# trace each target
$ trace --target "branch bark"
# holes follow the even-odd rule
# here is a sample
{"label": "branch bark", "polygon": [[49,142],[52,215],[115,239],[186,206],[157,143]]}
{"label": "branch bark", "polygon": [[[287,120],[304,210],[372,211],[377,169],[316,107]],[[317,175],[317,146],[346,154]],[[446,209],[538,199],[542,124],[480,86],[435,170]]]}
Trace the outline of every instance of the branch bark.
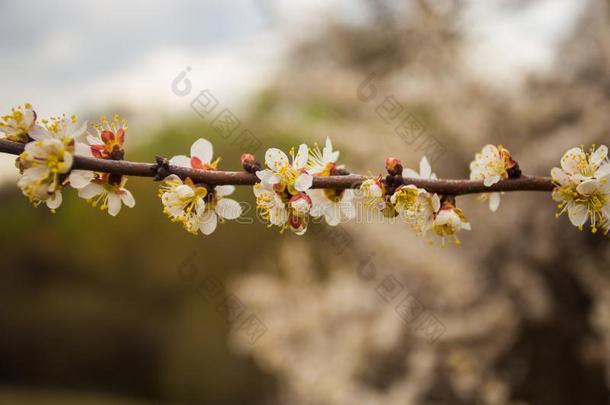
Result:
{"label": "branch bark", "polygon": [[[411,178],[405,178],[405,184],[412,184],[427,191],[440,194],[459,195],[492,192],[521,191],[541,191],[548,192],[553,190],[554,186],[551,177],[543,177],[522,175],[520,178],[503,180],[490,187],[485,187],[482,181],[446,179],[430,180]],[[155,177],[159,166],[154,163],[106,160],[90,157],[74,156],[73,169],[88,170],[123,175],[145,177]],[[182,178],[190,177],[194,182],[206,183],[212,185],[253,185],[259,182],[258,178],[254,175],[244,171],[216,171],[200,170],[170,165],[169,174],[175,174]],[[314,177],[312,188],[342,189],[359,187],[362,182],[373,177],[353,174],[340,176]],[[0,152],[17,155],[23,152],[25,145],[4,139],[0,139]]]}

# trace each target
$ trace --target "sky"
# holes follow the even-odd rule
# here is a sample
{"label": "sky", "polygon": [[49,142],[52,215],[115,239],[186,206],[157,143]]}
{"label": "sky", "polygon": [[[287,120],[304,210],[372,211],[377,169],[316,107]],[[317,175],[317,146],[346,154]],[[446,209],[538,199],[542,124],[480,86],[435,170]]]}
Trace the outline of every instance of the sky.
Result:
{"label": "sky", "polygon": [[[281,67],[292,40],[311,32],[322,19],[330,17],[358,25],[366,18],[352,0],[165,0],[87,0],[12,1],[0,1],[0,112],[27,101],[33,104],[40,116],[89,112],[99,115],[119,105],[137,111],[162,111],[168,114],[188,108],[188,102],[171,91],[172,80],[188,67],[188,77],[196,90],[210,89],[223,104],[235,108],[252,93],[273,79],[273,72]],[[468,7],[464,22],[470,42],[467,60],[474,74],[492,84],[518,80],[523,74],[551,67],[558,42],[572,27],[585,3],[581,0],[538,0],[523,8],[510,7],[506,0],[428,0],[430,5],[440,12],[451,12],[451,4],[456,1],[466,2]],[[0,158],[0,177],[15,160],[3,154]]]}

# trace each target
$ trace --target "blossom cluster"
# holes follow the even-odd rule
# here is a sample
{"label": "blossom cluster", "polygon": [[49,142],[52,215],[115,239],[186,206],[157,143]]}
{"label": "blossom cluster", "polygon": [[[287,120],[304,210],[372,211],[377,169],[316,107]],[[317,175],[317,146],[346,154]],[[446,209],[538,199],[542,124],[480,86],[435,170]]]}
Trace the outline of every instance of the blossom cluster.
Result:
{"label": "blossom cluster", "polygon": [[[131,208],[136,204],[131,193],[124,187],[128,177],[122,175],[71,169],[76,156],[91,156],[101,159],[122,160],[124,156],[123,145],[127,128],[125,121],[116,116],[111,122],[102,116],[101,122],[89,128],[87,122],[79,124],[76,116],[69,117],[64,116],[38,120],[38,117],[31,104],[27,103],[22,106],[14,108],[11,114],[0,118],[0,129],[9,140],[25,144],[24,151],[17,159],[16,164],[21,173],[17,184],[24,194],[35,207],[44,202],[53,213],[63,202],[62,191],[67,184],[78,190],[78,195],[113,216],[118,214],[123,204]],[[80,140],[86,134],[86,143]]]}
{"label": "blossom cluster", "polygon": [[359,187],[367,205],[378,210],[386,217],[398,217],[411,227],[417,236],[426,237],[431,244],[438,238],[442,247],[447,242],[461,243],[457,235],[463,230],[470,230],[471,226],[462,210],[455,206],[455,199],[451,196],[442,196],[406,183],[405,178],[432,180],[437,179],[427,159],[423,157],[420,162],[419,172],[408,168],[403,169],[400,159],[389,158],[385,161],[388,174],[385,178],[380,177],[367,180]]}
{"label": "blossom cluster", "polygon": [[[331,227],[357,218],[357,208],[363,207],[387,218],[395,218],[404,223],[417,235],[431,242],[460,244],[459,236],[462,230],[470,230],[471,226],[462,209],[457,207],[455,195],[428,191],[441,183],[424,155],[417,170],[404,167],[398,158],[388,158],[385,163],[386,175],[363,177],[357,175],[354,183],[324,188],[328,182],[351,173],[338,163],[339,154],[328,137],[323,146],[302,144],[286,153],[276,147],[266,150],[263,166],[252,154],[243,154],[241,158],[242,168],[256,179],[253,188],[258,216],[269,226],[303,236],[313,218],[323,220]],[[109,172],[84,170],[88,167],[105,167],[98,164],[74,164],[93,160],[122,161],[125,156],[124,144],[128,128],[126,122],[117,115],[110,120],[102,116],[98,124],[79,123],[76,116],[64,116],[40,120],[30,103],[13,109],[9,115],[0,116],[0,131],[7,140],[25,145],[15,164],[21,173],[17,185],[34,206],[44,203],[53,213],[62,204],[62,191],[68,185],[77,190],[79,196],[115,217],[123,206],[135,207],[135,198],[126,188],[127,176],[108,164]],[[209,235],[216,230],[218,223],[238,219],[242,214],[242,204],[228,197],[236,190],[232,184],[214,185],[199,181],[197,171],[216,172],[221,158],[214,159],[213,145],[201,137],[191,145],[190,156],[179,155],[163,161],[166,174],[157,169],[157,180],[161,180],[159,194],[164,213],[174,222],[179,222],[189,233]],[[607,235],[610,231],[610,164],[607,147],[603,145],[586,151],[582,147],[572,148],[561,158],[560,166],[551,170],[552,179],[545,180],[553,189],[552,198],[559,203],[558,217],[566,211],[572,224],[581,229],[589,221],[592,232],[600,230]],[[502,187],[493,187],[499,183],[522,177],[521,169],[507,148],[486,144],[470,164],[470,184],[475,185],[492,212],[499,208]]]}
{"label": "blossom cluster", "polygon": [[304,234],[307,229],[310,217],[318,218],[323,217],[329,225],[335,226],[342,222],[356,217],[353,202],[354,193],[352,189],[312,189],[313,179],[317,176],[332,176],[345,174],[343,166],[336,164],[340,153],[334,150],[331,141],[328,137],[324,147],[321,151],[317,145],[310,149],[306,144],[301,144],[296,153],[293,148],[289,153],[291,159],[281,150],[274,148],[267,150],[265,157],[266,169],[254,172],[260,180],[254,187],[258,212],[270,225],[279,227],[282,233],[286,228],[298,235]]}
{"label": "blossom cluster", "polygon": [[[236,201],[226,197],[234,192],[235,188],[233,185],[226,185],[213,187],[203,183],[196,184],[188,177],[184,180],[174,174],[165,177],[158,193],[163,205],[163,211],[172,221],[181,223],[188,232],[195,234],[199,232],[205,235],[209,235],[216,229],[218,222],[222,222],[227,219],[236,219],[241,215],[242,209],[240,204]],[[191,146],[190,157],[182,155],[175,156],[168,162],[173,165],[195,169],[206,170],[217,170],[219,159],[212,161],[213,155],[213,146],[209,141],[200,138]]]}

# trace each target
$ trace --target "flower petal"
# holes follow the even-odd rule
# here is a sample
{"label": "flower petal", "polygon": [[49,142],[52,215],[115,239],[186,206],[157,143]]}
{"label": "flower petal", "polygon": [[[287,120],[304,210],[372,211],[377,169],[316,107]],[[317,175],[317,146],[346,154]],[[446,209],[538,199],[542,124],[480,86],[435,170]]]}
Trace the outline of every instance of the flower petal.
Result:
{"label": "flower petal", "polygon": [[49,209],[54,210],[58,208],[62,203],[63,198],[61,192],[57,192],[53,193],[53,194],[50,198],[46,200],[46,204]]}
{"label": "flower petal", "polygon": [[78,138],[81,136],[86,132],[88,124],[88,121],[84,121],[79,127],[77,127],[73,124],[72,123],[72,128],[71,135],[74,139]]}
{"label": "flower petal", "polygon": [[36,125],[35,125],[28,131],[28,135],[33,139],[38,141],[41,140],[51,139],[54,136],[48,130],[40,126]]}
{"label": "flower petal", "polygon": [[222,197],[230,195],[235,191],[235,186],[229,185],[224,185],[222,186],[218,186],[215,188],[217,196]]}
{"label": "flower petal", "polygon": [[300,174],[295,181],[295,185],[294,186],[296,190],[301,191],[305,191],[312,187],[313,180],[313,176],[306,174]]}
{"label": "flower petal", "polygon": [[592,180],[588,180],[584,181],[577,186],[576,189],[577,192],[583,195],[589,195],[596,191],[598,186],[598,181],[593,179]]}
{"label": "flower petal", "polygon": [[574,147],[566,152],[560,161],[562,169],[568,174],[575,174],[580,173],[580,162],[586,161],[586,157],[585,153],[582,149],[578,147]]}
{"label": "flower petal", "polygon": [[596,171],[595,176],[598,178],[600,178],[610,175],[610,163],[605,163]]}
{"label": "flower petal", "polygon": [[93,156],[93,154],[90,146],[84,143],[80,142],[76,142],[75,145],[75,155],[77,155],[91,157]]}
{"label": "flower petal", "polygon": [[205,139],[201,138],[196,141],[193,144],[190,151],[191,157],[197,157],[204,164],[208,164],[212,161],[213,153],[213,147],[211,143]]}
{"label": "flower petal", "polygon": [[404,168],[402,174],[403,177],[414,178],[420,178],[419,173],[418,173],[412,169],[408,168]]}
{"label": "flower petal", "polygon": [[605,160],[608,155],[608,149],[606,145],[601,145],[591,154],[590,159],[590,163],[595,166],[597,167],[598,166]]}
{"label": "flower petal", "polygon": [[498,211],[497,210],[500,204],[501,196],[500,198],[500,193],[495,192],[491,194],[489,198],[489,207],[492,212]]}
{"label": "flower petal", "polygon": [[111,216],[115,216],[120,212],[122,205],[121,198],[115,193],[109,193],[108,198],[108,212]]}
{"label": "flower petal", "polygon": [[276,175],[273,171],[269,169],[264,169],[266,170],[256,171],[256,176],[260,179],[263,184],[270,185],[274,185],[280,182],[280,177]]}
{"label": "flower petal", "polygon": [[301,169],[305,167],[309,158],[309,154],[308,147],[306,144],[301,144],[299,147],[298,151],[294,159],[293,166],[298,169]]}
{"label": "flower petal", "polygon": [[216,212],[220,217],[231,220],[238,218],[241,214],[242,210],[241,205],[236,201],[232,199],[226,198],[221,198],[218,202],[215,208]]}
{"label": "flower petal", "polygon": [[209,235],[214,232],[217,226],[217,221],[218,221],[216,213],[212,211],[206,211],[201,218],[200,227],[201,232],[205,235]]}
{"label": "flower petal", "polygon": [[287,210],[283,207],[273,207],[269,212],[270,215],[269,218],[271,224],[277,226],[281,226],[285,224],[288,220],[288,214]]}
{"label": "flower petal", "polygon": [[120,197],[123,204],[130,208],[134,207],[136,202],[132,194],[129,190],[122,188],[124,189],[121,189]]}
{"label": "flower petal", "polygon": [[492,176],[486,177],[483,182],[486,187],[489,187],[498,182],[502,178],[498,175],[494,175]]}
{"label": "flower petal", "polygon": [[562,169],[555,167],[551,170],[551,175],[554,181],[555,181],[562,185],[566,185],[566,184],[570,183],[570,178]]}
{"label": "flower petal", "polygon": [[421,158],[420,165],[420,177],[423,179],[429,179],[432,173],[432,169],[426,157],[425,156]]}
{"label": "flower petal", "polygon": [[439,194],[433,194],[431,198],[431,201],[432,209],[435,213],[439,211],[441,206],[440,201],[440,197],[437,195]]}
{"label": "flower petal", "polygon": [[289,164],[288,156],[282,151],[276,148],[271,148],[266,151],[265,156],[265,163],[271,170],[276,171],[280,169],[280,168]]}
{"label": "flower petal", "polygon": [[169,161],[170,166],[171,165],[184,167],[191,168],[191,159],[186,156],[182,155],[172,157]]}
{"label": "flower petal", "polygon": [[69,176],[69,181],[71,186],[76,189],[81,189],[91,183],[94,178],[94,174],[92,171],[82,170],[72,170]]}
{"label": "flower petal", "polygon": [[330,204],[324,212],[325,219],[328,225],[331,226],[337,226],[341,221],[341,217],[339,207],[335,204]]}
{"label": "flower petal", "polygon": [[104,192],[104,187],[101,185],[97,183],[91,183],[84,187],[85,188],[80,189],[78,193],[79,197],[86,199],[90,199],[94,197],[99,195]]}
{"label": "flower petal", "polygon": [[583,204],[570,203],[568,207],[568,215],[570,220],[573,225],[579,227],[585,224],[587,220],[587,213],[588,215],[587,205]]}

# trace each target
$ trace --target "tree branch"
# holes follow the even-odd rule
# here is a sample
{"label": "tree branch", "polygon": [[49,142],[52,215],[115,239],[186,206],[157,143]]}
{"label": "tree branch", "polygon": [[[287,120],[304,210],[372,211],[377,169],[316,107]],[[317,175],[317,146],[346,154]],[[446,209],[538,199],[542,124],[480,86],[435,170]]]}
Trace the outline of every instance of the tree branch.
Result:
{"label": "tree branch", "polygon": [[[440,194],[459,195],[490,192],[511,191],[552,191],[554,187],[551,177],[543,177],[522,175],[520,178],[503,180],[490,187],[485,187],[482,181],[441,179],[437,180],[428,180],[412,178],[405,178],[405,184],[411,184],[431,192]],[[88,170],[123,175],[145,177],[155,177],[159,168],[159,164],[137,162],[109,160],[80,156],[74,156],[73,169]],[[253,185],[259,182],[258,178],[254,175],[244,171],[216,171],[200,170],[170,165],[168,174],[175,174],[182,178],[190,177],[194,182],[206,183],[212,185]],[[363,181],[373,177],[353,174],[337,176],[314,177],[312,188],[342,189],[349,188],[357,188]],[[25,145],[4,139],[0,139],[0,152],[17,155],[23,152]]]}

